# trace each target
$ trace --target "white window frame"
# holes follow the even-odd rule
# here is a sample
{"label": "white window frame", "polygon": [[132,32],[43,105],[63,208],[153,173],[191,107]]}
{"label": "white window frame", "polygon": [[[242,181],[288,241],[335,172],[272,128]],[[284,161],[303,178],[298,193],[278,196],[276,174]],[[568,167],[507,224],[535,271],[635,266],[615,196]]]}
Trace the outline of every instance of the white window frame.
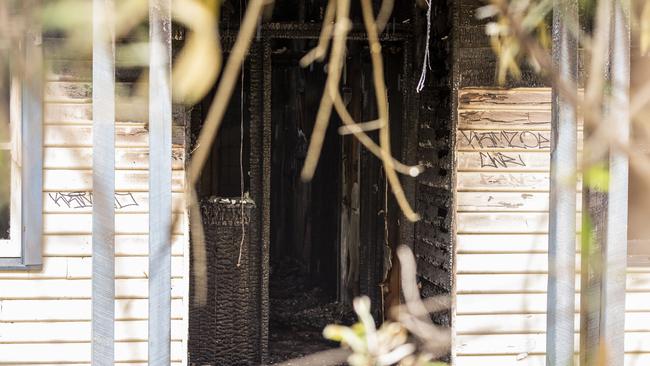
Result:
{"label": "white window frame", "polygon": [[43,123],[42,39],[40,29],[35,28],[27,33],[19,49],[25,61],[23,75],[11,75],[10,98],[9,106],[11,139],[11,176],[10,231],[9,240],[0,240],[0,262],[0,270],[30,270],[42,266],[42,229],[43,225],[42,204],[42,169],[43,151],[42,147]]}
{"label": "white window frame", "polygon": [[21,178],[22,156],[22,125],[21,94],[22,90],[20,81],[17,77],[10,75],[9,127],[10,139],[9,143],[3,143],[11,146],[3,146],[3,150],[10,150],[10,177],[11,181],[10,188],[10,226],[9,239],[0,239],[0,257],[5,258],[20,258],[22,254],[22,237],[20,228],[22,224],[21,205],[22,199]]}

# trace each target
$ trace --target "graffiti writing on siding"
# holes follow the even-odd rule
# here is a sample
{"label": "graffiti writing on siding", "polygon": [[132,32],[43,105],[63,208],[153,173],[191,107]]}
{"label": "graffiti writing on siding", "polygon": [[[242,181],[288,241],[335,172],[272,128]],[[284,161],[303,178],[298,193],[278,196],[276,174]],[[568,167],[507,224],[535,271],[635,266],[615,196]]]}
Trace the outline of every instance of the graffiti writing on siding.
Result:
{"label": "graffiti writing on siding", "polygon": [[464,131],[460,130],[461,134],[464,138],[468,146],[474,149],[485,148],[499,148],[536,149],[546,149],[550,148],[550,143],[549,132],[531,131],[508,131],[504,130],[498,131],[478,131],[474,130]]}
{"label": "graffiti writing on siding", "polygon": [[496,168],[506,168],[516,166],[526,166],[520,154],[511,154],[499,152],[494,153],[486,152],[480,152],[480,164],[481,168],[487,167]]}
{"label": "graffiti writing on siding", "polygon": [[[58,207],[62,207],[74,209],[78,209],[91,208],[93,203],[92,192],[86,191],[80,191],[76,192],[56,192],[47,194],[49,197]],[[116,209],[121,209],[133,206],[139,206],[139,204],[131,192],[116,192],[114,201]]]}

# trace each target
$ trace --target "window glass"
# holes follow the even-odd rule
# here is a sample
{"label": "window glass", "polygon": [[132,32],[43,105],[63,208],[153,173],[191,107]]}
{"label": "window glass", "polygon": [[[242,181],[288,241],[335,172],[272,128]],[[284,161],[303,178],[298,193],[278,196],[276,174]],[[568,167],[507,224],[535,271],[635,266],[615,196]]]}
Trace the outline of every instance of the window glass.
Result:
{"label": "window glass", "polygon": [[4,51],[0,59],[0,79],[1,83],[0,88],[0,186],[0,239],[11,239],[9,234],[10,228],[11,186],[11,141],[10,118],[10,80],[8,64],[6,56]]}
{"label": "window glass", "polygon": [[0,150],[0,239],[9,239],[10,219],[10,191],[11,181],[10,177],[11,169],[11,156],[9,150]]}

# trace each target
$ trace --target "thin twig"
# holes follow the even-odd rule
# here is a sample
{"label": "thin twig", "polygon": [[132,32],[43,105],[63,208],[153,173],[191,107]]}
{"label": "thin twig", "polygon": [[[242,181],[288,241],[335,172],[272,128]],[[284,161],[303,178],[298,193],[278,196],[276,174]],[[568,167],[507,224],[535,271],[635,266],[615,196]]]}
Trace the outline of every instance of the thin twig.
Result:
{"label": "thin twig", "polygon": [[391,156],[388,106],[387,101],[387,92],[385,84],[383,62],[378,34],[372,11],[372,5],[370,0],[361,0],[362,10],[364,23],[368,36],[368,40],[373,68],[373,73],[375,92],[379,116],[379,119],[385,121],[384,125],[379,131],[379,135],[382,160],[386,174],[397,202],[405,216],[408,220],[413,221],[419,220],[419,215],[413,211],[405,196],[404,192],[398,177],[393,167]]}

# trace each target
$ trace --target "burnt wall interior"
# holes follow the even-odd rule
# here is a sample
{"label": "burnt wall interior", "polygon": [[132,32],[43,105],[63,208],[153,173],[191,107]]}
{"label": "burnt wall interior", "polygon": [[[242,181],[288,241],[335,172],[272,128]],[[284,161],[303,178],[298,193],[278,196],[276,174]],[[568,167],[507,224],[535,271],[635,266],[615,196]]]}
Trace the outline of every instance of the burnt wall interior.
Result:
{"label": "burnt wall interior", "polygon": [[[352,321],[350,300],[364,293],[372,299],[376,317],[381,318],[381,283],[384,278],[385,242],[395,242],[384,238],[395,234],[395,214],[388,217],[388,226],[384,225],[385,204],[390,206],[389,212],[397,212],[393,197],[385,195],[385,179],[380,161],[372,156],[351,136],[342,136],[336,131],[342,124],[336,114],[332,114],[314,178],[310,183],[301,182],[300,175],[327,76],[325,71],[326,61],[307,68],[298,67],[299,59],[315,45],[315,40],[278,39],[271,42],[272,58],[272,105],[271,210],[270,337],[269,352],[271,361],[279,361],[332,345],[322,341],[321,331],[328,323]],[[371,64],[367,41],[349,41],[341,88],[344,101],[354,120],[368,121],[377,119]],[[404,44],[400,42],[386,42],[384,60],[388,69],[395,70],[386,77],[392,116],[394,150],[400,151],[404,95],[399,79],[403,77]],[[370,136],[377,142],[377,131]]]}
{"label": "burnt wall interior", "polygon": [[[415,194],[416,208],[422,219],[414,225],[413,248],[415,254],[422,296],[451,295],[452,291],[453,236],[452,225],[454,216],[453,187],[454,172],[453,133],[455,128],[452,110],[453,96],[452,79],[453,71],[452,54],[453,44],[452,21],[453,1],[444,1],[432,2],[431,17],[430,61],[431,65],[424,88],[417,96],[417,144],[415,148],[417,161],[426,167],[426,171],[415,179]],[[425,49],[426,19],[425,13],[418,13],[415,24],[417,36],[416,63],[418,76]],[[451,325],[450,311],[432,315],[436,324],[447,326]]]}
{"label": "burnt wall interior", "polygon": [[[416,179],[402,177],[407,196],[424,219],[416,224],[408,223],[401,214],[389,190],[386,195],[385,178],[380,162],[350,136],[340,136],[336,130],[342,123],[333,115],[314,180],[309,185],[298,180],[326,76],[327,60],[304,69],[297,62],[315,44],[325,4],[325,0],[276,0],[273,8],[269,8],[246,61],[243,83],[238,85],[197,189],[200,197],[208,251],[208,305],[200,307],[190,302],[189,361],[195,365],[250,365],[278,361],[332,345],[319,339],[323,325],[333,322],[351,323],[349,300],[364,293],[372,298],[376,319],[382,319],[384,307],[399,301],[398,270],[391,271],[395,247],[401,243],[412,246],[417,257],[419,282],[424,296],[452,293],[453,152],[452,87],[452,4],[432,2],[431,66],[423,92],[415,93],[423,61],[426,36],[426,8],[412,0],[395,0],[394,15],[382,37],[386,79],[389,95],[393,154],[408,164],[421,163],[428,169]],[[351,115],[360,122],[377,118],[369,55],[358,2],[353,0],[351,12],[354,22],[340,91]],[[223,0],[221,32],[225,50],[231,45],[241,17],[239,0]],[[191,109],[191,142],[187,150],[193,150],[213,94]],[[353,260],[341,243],[345,225],[357,225],[357,254]],[[449,312],[434,315],[436,323],[450,325]],[[294,341],[286,341],[287,333],[305,339],[297,350]],[[240,176],[243,167],[245,200],[241,202]],[[241,266],[237,266],[244,223]],[[191,277],[190,295],[193,299],[195,280]],[[375,0],[375,12],[382,0]],[[377,141],[376,131],[370,135]]]}

